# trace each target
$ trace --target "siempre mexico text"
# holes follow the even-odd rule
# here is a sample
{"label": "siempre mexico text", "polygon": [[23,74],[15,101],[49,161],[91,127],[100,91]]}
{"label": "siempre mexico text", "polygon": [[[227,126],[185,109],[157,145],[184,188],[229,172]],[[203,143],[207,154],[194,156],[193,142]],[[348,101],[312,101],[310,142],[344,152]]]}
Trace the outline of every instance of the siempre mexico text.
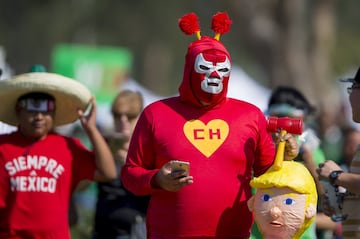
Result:
{"label": "siempre mexico text", "polygon": [[[54,193],[56,189],[57,180],[64,171],[64,167],[54,159],[45,156],[31,155],[24,156],[20,156],[9,161],[5,164],[5,168],[9,174],[11,186],[11,191],[34,192],[45,192]],[[45,172],[49,175],[48,177],[40,176],[36,173],[41,171]],[[30,172],[28,176],[20,175],[16,175],[21,172],[26,170]]]}

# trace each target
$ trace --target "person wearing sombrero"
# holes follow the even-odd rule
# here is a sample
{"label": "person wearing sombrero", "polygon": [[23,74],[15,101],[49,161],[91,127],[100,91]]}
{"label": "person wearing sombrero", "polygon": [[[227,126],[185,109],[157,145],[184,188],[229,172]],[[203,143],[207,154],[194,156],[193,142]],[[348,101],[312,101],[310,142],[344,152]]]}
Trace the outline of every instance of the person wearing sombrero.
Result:
{"label": "person wearing sombrero", "polygon": [[[43,72],[32,72],[18,75],[12,78],[0,81],[0,121],[16,126],[18,131],[0,136],[0,239],[70,239],[70,234],[68,220],[68,208],[71,194],[81,180],[94,180],[99,181],[112,180],[117,176],[113,158],[110,150],[96,125],[96,104],[94,98],[86,87],[74,80],[58,74]],[[60,135],[54,131],[55,127],[74,122],[79,119],[92,144],[93,150],[89,150],[77,139]],[[85,114],[85,110],[91,105],[89,112]]]}
{"label": "person wearing sombrero", "polygon": [[[190,35],[195,34],[197,39],[189,45],[185,59],[184,74],[179,89],[179,95],[155,102],[146,107],[140,116],[132,136],[126,162],[121,171],[121,178],[124,186],[137,195],[151,195],[146,218],[148,239],[240,238],[249,238],[253,217],[246,204],[251,195],[249,183],[253,173],[258,176],[265,172],[273,163],[275,152],[275,146],[270,133],[266,129],[266,119],[260,109],[250,103],[226,97],[231,68],[230,54],[219,39],[220,35],[229,31],[231,21],[226,13],[220,12],[213,16],[211,27],[215,32],[215,37],[201,36],[197,16],[193,13],[187,14],[179,19],[179,26],[184,33]],[[285,157],[293,159],[297,154],[298,148],[295,138],[289,134],[284,139],[287,145]],[[189,165],[189,170],[172,170],[172,160],[186,161],[182,165]]]}
{"label": "person wearing sombrero", "polygon": [[[341,209],[342,231],[342,238],[346,239],[355,238],[360,238],[360,186],[360,145],[359,145],[353,158],[350,164],[349,172],[344,172],[340,166],[332,160],[328,160],[321,164],[319,166],[317,170],[320,178],[329,182],[334,188],[339,195],[342,187],[343,199],[342,204],[337,208]],[[352,111],[353,122],[360,123],[360,67],[359,67],[354,77],[339,80],[342,82],[350,83],[352,85],[347,88],[349,95],[349,100]],[[331,206],[329,200],[324,199],[322,202],[322,206],[325,214],[333,218],[336,218],[335,213],[340,210],[335,210],[335,205]],[[346,191],[347,192],[343,193],[345,187]]]}

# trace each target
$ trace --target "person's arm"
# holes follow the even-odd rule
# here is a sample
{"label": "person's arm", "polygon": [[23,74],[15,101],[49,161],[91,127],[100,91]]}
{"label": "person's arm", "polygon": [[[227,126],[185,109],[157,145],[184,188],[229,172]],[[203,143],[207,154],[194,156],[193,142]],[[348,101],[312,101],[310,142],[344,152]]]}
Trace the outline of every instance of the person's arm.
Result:
{"label": "person's arm", "polygon": [[358,194],[359,192],[360,194],[360,186],[359,188],[360,182],[360,176],[359,174],[349,173],[341,173],[335,181],[334,181],[336,185],[341,186],[347,189],[347,191]]}
{"label": "person's arm", "polygon": [[327,230],[336,231],[338,228],[339,223],[332,221],[331,218],[323,213],[317,213],[316,218],[316,228],[322,230]]}
{"label": "person's arm", "polygon": [[92,144],[95,157],[95,161],[97,169],[94,176],[94,181],[106,181],[115,179],[117,175],[115,163],[111,152],[109,147],[104,138],[98,129],[96,125],[96,103],[94,97],[91,100],[92,107],[88,115],[85,115],[83,111],[81,110],[78,111],[79,117],[82,125],[90,140]]}
{"label": "person's arm", "polygon": [[[347,189],[347,191],[358,194],[359,192],[360,194],[360,174],[342,172],[338,174],[336,179],[334,180],[334,184],[341,186]],[[329,177],[332,172],[337,171],[342,171],[342,168],[333,161],[332,160],[328,160],[322,164],[320,164],[318,169],[317,170],[320,177],[329,180]]]}

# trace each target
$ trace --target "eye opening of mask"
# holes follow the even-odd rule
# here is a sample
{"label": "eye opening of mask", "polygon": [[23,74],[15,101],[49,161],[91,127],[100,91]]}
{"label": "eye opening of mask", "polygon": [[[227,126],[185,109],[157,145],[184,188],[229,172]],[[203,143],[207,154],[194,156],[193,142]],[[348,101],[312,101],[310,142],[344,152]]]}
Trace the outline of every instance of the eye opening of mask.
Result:
{"label": "eye opening of mask", "polygon": [[54,112],[55,110],[55,101],[54,97],[48,94],[44,93],[30,93],[24,95],[19,98],[16,105],[16,109],[17,111],[23,109],[33,112]]}

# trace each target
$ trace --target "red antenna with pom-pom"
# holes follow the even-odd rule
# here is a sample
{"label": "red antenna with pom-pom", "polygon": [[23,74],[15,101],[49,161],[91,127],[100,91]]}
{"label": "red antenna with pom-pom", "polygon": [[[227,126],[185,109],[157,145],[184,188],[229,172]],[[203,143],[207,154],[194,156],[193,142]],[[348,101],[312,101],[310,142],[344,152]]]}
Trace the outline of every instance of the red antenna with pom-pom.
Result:
{"label": "red antenna with pom-pom", "polygon": [[196,35],[197,39],[200,40],[201,38],[200,31],[200,27],[198,18],[196,14],[194,13],[189,13],[180,18],[178,21],[179,26],[182,31],[187,35],[197,34]]}
{"label": "red antenna with pom-pom", "polygon": [[[178,21],[179,26],[182,31],[187,35],[197,34],[196,35],[197,39],[199,40],[201,39],[200,30],[200,26],[199,22],[198,17],[195,13],[188,13],[180,18]],[[212,16],[211,28],[215,33],[214,39],[218,40],[219,42],[221,35],[226,33],[230,30],[230,26],[232,23],[227,13],[223,12],[219,12]]]}
{"label": "red antenna with pom-pom", "polygon": [[219,12],[213,16],[211,25],[211,29],[215,32],[215,36],[213,37],[217,40],[220,40],[220,35],[227,33],[230,29],[230,24],[231,26],[232,22],[226,12]]}

